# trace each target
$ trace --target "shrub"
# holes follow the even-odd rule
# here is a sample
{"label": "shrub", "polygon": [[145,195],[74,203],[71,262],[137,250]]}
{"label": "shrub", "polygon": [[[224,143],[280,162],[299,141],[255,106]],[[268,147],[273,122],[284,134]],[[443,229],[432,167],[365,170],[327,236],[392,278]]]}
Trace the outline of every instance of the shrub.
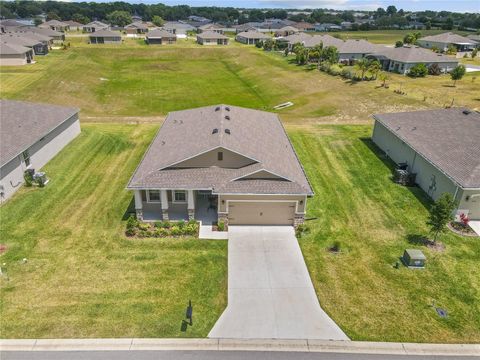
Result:
{"label": "shrub", "polygon": [[155,223],[155,227],[166,229],[170,228],[171,224],[169,221],[160,221],[162,222],[157,222]]}
{"label": "shrub", "polygon": [[137,227],[141,230],[145,231],[150,229],[150,225],[146,223],[138,223]]}
{"label": "shrub", "polygon": [[147,237],[151,236],[152,232],[151,234],[151,231],[145,230],[140,230],[138,233],[139,236],[142,237]]}
{"label": "shrub", "polygon": [[129,228],[127,228],[125,232],[126,235],[129,236],[135,236],[137,231],[136,228],[127,229]]}
{"label": "shrub", "polygon": [[217,227],[218,231],[225,231],[225,224],[223,220],[222,220],[218,222]]}
{"label": "shrub", "polygon": [[343,68],[341,72],[341,76],[346,79],[351,79],[353,77],[353,73],[352,73],[351,69],[345,68]]}
{"label": "shrub", "polygon": [[129,236],[133,236],[135,235],[137,230],[138,222],[137,218],[133,215],[130,215],[128,219],[127,218],[126,229],[126,235]]}
{"label": "shrub", "polygon": [[198,231],[198,224],[196,223],[192,224],[188,224],[185,228],[185,234],[188,235],[196,235]]}
{"label": "shrub", "polygon": [[442,72],[442,71],[439,65],[435,63],[434,63],[430,65],[428,69],[428,74],[431,75],[437,76],[441,74]]}
{"label": "shrub", "polygon": [[255,44],[256,47],[258,48],[262,48],[263,46],[263,41],[257,41]]}
{"label": "shrub", "polygon": [[304,223],[298,225],[295,230],[297,239],[298,238],[300,238],[304,235],[310,232],[310,229],[308,225]]}
{"label": "shrub", "polygon": [[339,65],[335,64],[332,65],[328,67],[327,73],[331,75],[336,76],[340,75],[342,71],[342,69]]}
{"label": "shrub", "polygon": [[169,231],[167,229],[161,228],[156,228],[153,233],[154,236],[157,237],[165,237],[169,236]]}
{"label": "shrub", "polygon": [[425,77],[428,73],[428,69],[425,64],[421,63],[418,64],[412,67],[408,73],[408,76],[416,78],[419,77]]}
{"label": "shrub", "polygon": [[24,176],[25,186],[30,187],[33,185],[33,177],[32,173],[28,170],[27,169],[24,173]]}
{"label": "shrub", "polygon": [[179,227],[175,225],[176,226],[172,226],[170,230],[170,234],[173,236],[178,236],[182,235],[182,231]]}
{"label": "shrub", "polygon": [[395,46],[396,48],[403,47],[404,43],[403,42],[399,40],[400,41],[396,41]]}

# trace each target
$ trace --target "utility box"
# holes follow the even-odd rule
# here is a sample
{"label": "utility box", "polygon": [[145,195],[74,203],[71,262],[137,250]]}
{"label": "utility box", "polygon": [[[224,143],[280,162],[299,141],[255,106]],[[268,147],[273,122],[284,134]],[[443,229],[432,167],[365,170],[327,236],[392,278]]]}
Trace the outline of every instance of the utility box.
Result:
{"label": "utility box", "polygon": [[426,258],[422,251],[417,249],[406,249],[404,252],[402,259],[405,265],[410,268],[424,268],[425,264]]}

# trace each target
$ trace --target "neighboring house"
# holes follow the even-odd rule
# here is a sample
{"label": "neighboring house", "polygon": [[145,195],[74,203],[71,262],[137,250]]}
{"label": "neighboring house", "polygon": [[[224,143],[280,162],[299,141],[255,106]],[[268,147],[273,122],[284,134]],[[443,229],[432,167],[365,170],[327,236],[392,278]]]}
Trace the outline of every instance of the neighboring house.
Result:
{"label": "neighboring house", "polygon": [[284,37],[292,35],[298,33],[299,31],[298,29],[292,26],[285,26],[275,31],[275,36],[278,37]]}
{"label": "neighboring house", "polygon": [[89,39],[91,44],[118,44],[122,42],[121,33],[108,30],[101,30],[93,32],[89,35]]}
{"label": "neighboring house", "polygon": [[163,25],[162,29],[172,33],[176,35],[178,39],[179,38],[187,38],[187,33],[190,31],[196,31],[196,28],[188,24],[180,22],[167,22]]}
{"label": "neighboring house", "polygon": [[149,31],[147,23],[141,22],[143,21],[137,21],[139,22],[134,22],[124,27],[125,32],[126,30],[127,36],[130,36],[143,35]]}
{"label": "neighboring house", "polygon": [[40,28],[45,28],[60,32],[64,32],[69,30],[69,25],[68,23],[56,20],[50,20],[48,21],[43,23],[37,26]]}
{"label": "neighboring house", "polygon": [[303,40],[302,43],[306,48],[312,48],[318,45],[323,44],[323,47],[334,46],[338,49],[340,45],[344,44],[343,43],[343,40],[334,37],[329,35],[313,35]]}
{"label": "neighboring house", "polygon": [[234,27],[237,34],[242,32],[251,31],[260,31],[261,23],[257,22],[250,22],[248,23],[247,23],[239,25],[235,25]]}
{"label": "neighboring house", "polygon": [[78,115],[78,109],[59,106],[7,100],[0,100],[0,153],[0,202],[6,201],[24,182],[24,170],[29,169],[39,170],[74,138],[80,133],[80,125]]}
{"label": "neighboring house", "polygon": [[98,31],[104,30],[108,30],[110,27],[109,25],[99,21],[93,21],[85,25],[83,25],[83,31],[88,33],[92,33]]}
{"label": "neighboring house", "polygon": [[127,189],[134,191],[136,214],[140,220],[165,220],[196,219],[202,221],[224,221],[232,225],[249,224],[276,225],[298,225],[304,221],[307,197],[313,196],[313,192],[302,167],[277,114],[227,105],[218,105],[168,113],[167,117],[129,182]]}
{"label": "neighboring house", "polygon": [[12,19],[3,19],[5,20],[0,20],[0,31],[3,32],[11,31],[16,28],[24,27],[26,25],[22,23]]}
{"label": "neighboring house", "polygon": [[236,41],[249,45],[256,44],[257,42],[266,40],[271,38],[271,37],[263,33],[256,31],[245,31],[247,32],[238,33],[236,36]]}
{"label": "neighboring house", "polygon": [[383,70],[395,72],[402,74],[407,74],[413,66],[421,63],[429,67],[433,64],[437,64],[444,73],[450,72],[452,70],[458,65],[458,61],[456,58],[441,54],[434,53],[430,50],[414,46],[410,46],[406,47],[393,48],[387,47],[380,48],[374,53],[367,55],[367,58],[380,60]]}
{"label": "neighboring house", "polygon": [[344,63],[352,64],[356,61],[365,57],[369,54],[385,47],[381,45],[374,44],[362,39],[348,39],[350,40],[343,41],[336,46],[339,53],[339,62]]}
{"label": "neighboring house", "polygon": [[299,22],[295,24],[295,29],[296,27],[299,31],[312,32],[316,31],[315,26],[316,25],[306,22]]}
{"label": "neighboring house", "polygon": [[475,46],[479,47],[480,45],[480,34],[469,34],[471,35],[467,35],[467,38],[473,41],[478,45]]}
{"label": "neighboring house", "polygon": [[149,31],[146,35],[146,39],[145,40],[147,44],[151,45],[158,44],[162,45],[163,44],[172,44],[176,43],[176,35],[169,32],[165,30],[159,29]]}
{"label": "neighboring house", "polygon": [[469,38],[449,32],[436,35],[428,36],[419,39],[417,42],[419,46],[430,49],[433,48],[437,48],[441,51],[446,51],[449,46],[454,46],[459,52],[466,51],[470,51],[474,49],[477,45],[477,43]]}
{"label": "neighboring house", "polygon": [[26,30],[22,31],[12,32],[12,34],[29,37],[40,41],[40,42],[48,47],[52,45],[53,43],[53,38],[48,36]]}
{"label": "neighboring house", "polygon": [[390,158],[397,164],[406,163],[410,173],[416,174],[416,182],[431,198],[436,199],[443,193],[450,193],[458,203],[458,213],[464,212],[471,219],[480,221],[480,113],[463,108],[453,108],[451,109],[428,110],[374,115],[375,123],[372,138],[373,142]]}
{"label": "neighboring house", "polygon": [[224,34],[225,30],[224,32],[225,27],[218,24],[213,23],[209,23],[199,27],[198,29],[199,33],[202,33],[208,31],[216,32],[220,34]]}
{"label": "neighboring house", "polygon": [[69,25],[69,30],[75,31],[79,31],[83,30],[83,24],[72,20],[65,21],[65,23]]}
{"label": "neighboring house", "polygon": [[27,47],[33,49],[35,55],[44,55],[48,54],[49,50],[48,44],[45,43],[37,39],[33,36],[28,36],[28,34],[20,33],[22,34],[16,33],[8,33],[0,35],[0,41],[6,43],[21,46]]}
{"label": "neighboring house", "polygon": [[325,32],[326,31],[338,31],[342,30],[342,27],[339,25],[331,23],[318,23],[320,24],[315,24],[314,27],[315,31]]}
{"label": "neighboring house", "polygon": [[226,36],[220,33],[212,31],[206,31],[199,34],[197,34],[197,43],[203,45],[228,45],[229,38]]}
{"label": "neighboring house", "polygon": [[55,31],[51,29],[34,27],[26,27],[26,28],[22,28],[22,32],[25,29],[25,31],[33,32],[39,34],[52,38],[55,43],[55,41],[59,42],[63,42],[65,39],[65,34],[61,32]]}
{"label": "neighboring house", "polygon": [[17,45],[10,43],[0,42],[0,66],[12,66],[25,65],[34,61],[34,53],[33,49],[21,45]]}

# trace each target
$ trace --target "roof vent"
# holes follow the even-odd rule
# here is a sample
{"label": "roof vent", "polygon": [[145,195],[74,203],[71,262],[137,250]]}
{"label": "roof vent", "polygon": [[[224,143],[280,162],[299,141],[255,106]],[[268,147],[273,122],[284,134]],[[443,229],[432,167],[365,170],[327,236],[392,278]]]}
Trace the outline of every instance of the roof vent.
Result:
{"label": "roof vent", "polygon": [[218,133],[218,128],[215,128],[212,130],[212,134],[214,134]]}
{"label": "roof vent", "polygon": [[225,116],[226,121],[227,120],[230,120],[230,116],[226,115],[228,116]]}
{"label": "roof vent", "polygon": [[471,111],[467,109],[466,109],[461,112],[466,115],[467,115],[471,113]]}
{"label": "roof vent", "polygon": [[230,129],[226,128],[228,129],[225,129],[225,133],[230,135],[231,133]]}
{"label": "roof vent", "polygon": [[227,111],[230,111],[230,108],[229,107],[225,107],[226,112]]}
{"label": "roof vent", "polygon": [[216,112],[220,110],[220,107],[216,107],[215,109],[215,113]]}

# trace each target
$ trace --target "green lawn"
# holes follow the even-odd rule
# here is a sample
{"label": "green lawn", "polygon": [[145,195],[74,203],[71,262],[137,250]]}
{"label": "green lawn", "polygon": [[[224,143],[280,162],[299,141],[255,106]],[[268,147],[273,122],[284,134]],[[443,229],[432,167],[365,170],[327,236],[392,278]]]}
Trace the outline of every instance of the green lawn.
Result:
{"label": "green lawn", "polygon": [[[122,116],[126,122],[159,120],[169,111],[221,103],[271,110],[274,106],[290,100],[296,105],[280,111],[285,121],[301,125],[316,123],[369,123],[371,113],[387,112],[443,106],[445,102],[455,98],[455,103],[473,108],[479,107],[478,84],[471,82],[473,75],[469,74],[453,88],[448,76],[430,77],[420,80],[392,74],[388,90],[381,88],[379,81],[355,83],[292,64],[290,59],[276,53],[268,53],[251,46],[234,43],[225,47],[210,48],[195,44],[190,39],[171,46],[148,46],[140,44],[141,40],[127,39],[124,44],[103,46],[73,42],[69,50],[54,50],[46,57],[37,57],[37,63],[30,66],[0,68],[0,97],[78,106],[82,111],[82,119],[92,121],[119,121]],[[400,87],[413,89],[405,95],[398,95],[392,91]],[[429,94],[424,102],[424,93]],[[80,38],[71,38],[78,42]]]}
{"label": "green lawn", "polygon": [[[143,240],[126,238],[123,234],[125,214],[133,197],[125,188],[129,178],[158,127],[153,125],[83,124],[82,134],[45,167],[51,181],[44,189],[23,189],[0,208],[1,229],[0,237],[7,246],[7,251],[0,259],[7,271],[9,280],[1,276],[1,338],[140,337],[205,337],[226,305],[227,245],[225,241],[201,241],[194,239],[153,239]],[[194,324],[185,331],[181,331],[186,305],[191,298],[194,309]]]}
{"label": "green lawn", "polygon": [[[440,239],[446,246],[445,252],[437,252],[411,242],[416,236],[429,234],[425,222],[427,216],[428,200],[419,188],[408,189],[395,184],[390,180],[391,172],[385,159],[370,141],[371,126],[317,126],[308,131],[292,130],[290,134],[315,191],[315,196],[307,202],[308,216],[318,218],[309,222],[312,232],[299,241],[322,306],[353,340],[464,343],[480,343],[480,277],[478,272],[480,261],[480,242],[478,238],[459,237],[450,232]],[[427,256],[427,265],[424,270],[396,269],[392,267],[406,248],[421,248]],[[441,319],[432,307],[432,301],[448,311],[448,319]],[[335,255],[326,250],[338,240],[341,245],[341,253]]]}

